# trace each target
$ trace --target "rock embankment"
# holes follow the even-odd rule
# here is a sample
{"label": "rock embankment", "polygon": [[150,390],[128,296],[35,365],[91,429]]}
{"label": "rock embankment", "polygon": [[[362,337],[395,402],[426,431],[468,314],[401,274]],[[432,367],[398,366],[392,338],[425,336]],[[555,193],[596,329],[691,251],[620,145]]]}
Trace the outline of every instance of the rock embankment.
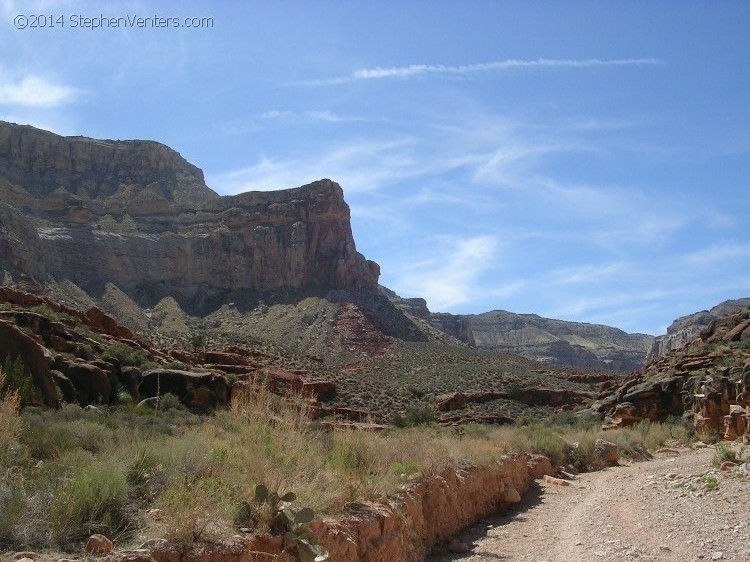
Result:
{"label": "rock embankment", "polygon": [[[520,501],[534,479],[553,472],[549,460],[544,457],[523,455],[516,457],[504,457],[492,466],[450,468],[427,480],[408,483],[395,497],[379,502],[352,505],[344,516],[335,520],[315,520],[311,525],[319,542],[328,550],[330,562],[413,562],[422,561],[433,546],[446,541],[482,518]],[[238,535],[219,545],[181,549],[167,543],[155,541],[155,548],[120,552],[107,558],[107,562],[244,562],[267,560],[276,555],[279,560],[293,560],[283,554],[283,537],[255,537]]]}

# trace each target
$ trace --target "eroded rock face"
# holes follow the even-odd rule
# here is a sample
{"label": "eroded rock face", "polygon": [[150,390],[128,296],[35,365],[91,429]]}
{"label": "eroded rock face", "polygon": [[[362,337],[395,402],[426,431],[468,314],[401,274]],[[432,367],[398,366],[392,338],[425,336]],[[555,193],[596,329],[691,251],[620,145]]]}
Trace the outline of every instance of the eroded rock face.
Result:
{"label": "eroded rock face", "polygon": [[[635,372],[624,379],[620,385],[602,384],[599,399],[591,406],[594,410],[607,414],[611,420],[610,426],[626,426],[646,419],[654,421],[663,420],[669,416],[684,416],[692,418],[696,432],[723,435],[728,439],[736,439],[747,431],[749,419],[745,409],[750,403],[750,350],[746,343],[750,336],[750,307],[746,306],[743,310],[710,319],[691,343],[684,347],[670,350],[667,354],[646,364],[641,372]],[[689,329],[702,317],[705,321],[704,312],[675,321],[676,333]],[[733,306],[746,300],[728,301],[711,310],[734,310]]]}
{"label": "eroded rock face", "polygon": [[187,310],[198,312],[232,295],[289,288],[356,288],[376,290],[379,268],[356,251],[341,187],[327,179],[300,188],[273,192],[254,192],[221,198],[204,184],[202,172],[165,145],[143,141],[101,141],[79,137],[63,137],[32,128],[0,122],[0,267],[16,278],[28,276],[44,284],[48,278],[71,281],[93,296],[101,295],[110,281],[142,305],[152,305],[163,297],[172,296]]}
{"label": "eroded rock face", "polygon": [[470,323],[477,349],[492,349],[519,354],[532,360],[616,372],[628,372],[641,367],[646,353],[652,344],[653,337],[645,334],[630,334],[613,327],[544,318],[533,314],[518,314],[501,310],[497,310],[480,314],[460,316]]}
{"label": "eroded rock face", "polygon": [[667,329],[667,334],[656,337],[647,355],[646,362],[656,361],[665,356],[671,351],[676,351],[687,347],[701,337],[701,332],[709,327],[711,323],[724,316],[730,315],[740,311],[750,305],[750,298],[725,301],[709,310],[705,310],[676,319]]}

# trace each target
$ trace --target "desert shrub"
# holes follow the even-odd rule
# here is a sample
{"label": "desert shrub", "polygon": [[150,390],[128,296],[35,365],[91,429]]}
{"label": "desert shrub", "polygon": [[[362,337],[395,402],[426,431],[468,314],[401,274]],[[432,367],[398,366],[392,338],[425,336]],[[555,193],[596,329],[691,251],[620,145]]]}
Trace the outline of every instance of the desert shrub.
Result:
{"label": "desert shrub", "polygon": [[0,385],[0,397],[8,393],[16,393],[22,407],[32,404],[39,396],[39,392],[35,385],[31,374],[20,356],[12,360],[8,357],[5,362],[3,370],[5,374],[2,385]]}
{"label": "desert shrub", "polygon": [[23,417],[23,426],[20,441],[27,449],[32,458],[42,460],[54,459],[59,457],[65,452],[76,448],[77,444],[66,423],[52,421],[40,415],[26,411]]}
{"label": "desert shrub", "polygon": [[159,402],[159,410],[163,412],[168,412],[172,410],[179,410],[183,411],[187,409],[182,403],[179,398],[175,395],[171,393],[166,393],[160,397]]}
{"label": "desert shrub", "polygon": [[546,455],[552,461],[553,465],[561,466],[567,464],[568,452],[570,446],[561,435],[550,428],[539,424],[536,424],[518,428],[513,432],[511,439],[510,447],[513,452],[529,452]]}
{"label": "desert shrub", "polygon": [[723,462],[732,462],[738,464],[742,462],[742,455],[744,451],[744,446],[739,449],[734,449],[731,445],[723,443],[716,443],[715,452],[712,460],[712,464],[717,467],[720,467]]}
{"label": "desert shrub", "polygon": [[596,437],[591,431],[580,435],[577,441],[573,442],[567,450],[567,461],[580,472],[587,472],[597,470],[603,468],[600,464],[594,452]]}
{"label": "desert shrub", "polygon": [[102,355],[102,359],[123,366],[127,366],[142,367],[148,363],[148,358],[143,350],[134,348],[122,343],[118,342],[107,347]]}
{"label": "desert shrub", "polygon": [[364,476],[370,473],[373,465],[373,460],[369,450],[364,440],[360,434],[355,432],[343,432],[334,440],[333,447],[333,451],[327,456],[327,462],[330,466],[347,473]]}
{"label": "desert shrub", "polygon": [[167,362],[160,367],[164,369],[183,370],[189,370],[189,366],[185,363],[181,361],[177,360],[174,360]]}
{"label": "desert shrub", "polygon": [[15,537],[17,532],[17,528],[23,523],[23,518],[26,505],[25,497],[22,490],[14,483],[3,478],[0,482],[0,504],[2,507],[0,510],[0,544],[5,543],[11,543]]}
{"label": "desert shrub", "polygon": [[97,453],[103,450],[105,446],[112,438],[111,430],[105,426],[97,422],[84,419],[80,419],[67,424],[63,429],[68,432],[73,443],[78,447],[93,453]]}
{"label": "desert shrub", "polygon": [[129,524],[126,514],[127,486],[123,472],[114,464],[100,459],[89,464],[81,458],[75,465],[70,475],[55,491],[49,509],[49,515],[53,536],[58,544],[64,545],[96,532],[109,535],[127,528]]}
{"label": "desert shrub", "polygon": [[[22,429],[22,422],[19,414],[20,402],[17,394],[13,391],[9,390],[0,397],[0,469],[6,466],[7,461],[11,447],[16,446]],[[5,374],[2,368],[0,368],[0,389],[4,386],[5,378]]]}
{"label": "desert shrub", "polygon": [[137,450],[134,458],[128,466],[126,473],[126,480],[128,484],[138,486],[146,483],[156,472],[160,464],[160,458],[154,453],[142,448]]}
{"label": "desert shrub", "polygon": [[392,425],[402,428],[434,423],[437,418],[437,411],[434,406],[427,404],[413,404],[408,407],[404,413],[396,413],[391,420]]}
{"label": "desert shrub", "polygon": [[390,464],[388,468],[388,473],[392,475],[399,476],[403,474],[407,476],[413,474],[420,472],[421,468],[419,464],[415,461],[397,461]]}

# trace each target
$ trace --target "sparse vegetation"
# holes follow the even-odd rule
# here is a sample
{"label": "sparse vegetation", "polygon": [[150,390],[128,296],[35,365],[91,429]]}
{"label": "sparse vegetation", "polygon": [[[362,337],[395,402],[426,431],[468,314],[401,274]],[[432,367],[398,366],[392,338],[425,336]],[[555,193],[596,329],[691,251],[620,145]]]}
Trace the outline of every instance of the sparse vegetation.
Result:
{"label": "sparse vegetation", "polygon": [[732,462],[738,464],[742,462],[742,458],[744,451],[744,446],[742,446],[737,449],[726,443],[717,443],[715,447],[715,453],[711,463],[718,468],[725,462]]}
{"label": "sparse vegetation", "polygon": [[105,349],[102,355],[102,359],[115,363],[121,366],[127,366],[142,367],[146,365],[149,361],[144,351],[137,349],[125,344],[117,342],[111,345]]}
{"label": "sparse vegetation", "polygon": [[[123,546],[136,535],[163,536],[180,543],[210,542],[235,532],[239,526],[272,527],[255,516],[259,508],[250,501],[261,483],[269,490],[295,490],[295,501],[322,515],[338,514],[348,502],[370,500],[395,492],[411,475],[432,476],[460,461],[478,464],[495,462],[503,453],[531,451],[546,454],[561,466],[571,463],[583,470],[594,468],[590,446],[601,434],[598,429],[578,425],[573,417],[560,417],[558,426],[532,420],[527,426],[509,427],[465,426],[459,431],[429,423],[407,423],[405,428],[378,433],[323,430],[307,416],[309,404],[303,397],[280,397],[259,386],[236,394],[230,410],[202,417],[187,411],[177,399],[163,394],[158,412],[133,407],[130,403],[93,414],[70,404],[56,411],[27,408],[19,415],[16,393],[6,392],[0,413],[3,472],[0,476],[0,499],[7,507],[0,518],[0,542],[43,548],[76,549],[87,533],[98,531],[115,536]],[[603,437],[616,442],[625,451],[675,437],[676,428],[644,423],[629,430],[607,432]],[[307,542],[314,544],[303,526],[311,511],[306,511],[299,521],[293,509],[286,526],[293,536],[288,548],[319,555]],[[435,412],[426,408],[410,415],[409,420],[432,422]],[[142,515],[148,507],[161,509],[162,517],[155,521]]]}

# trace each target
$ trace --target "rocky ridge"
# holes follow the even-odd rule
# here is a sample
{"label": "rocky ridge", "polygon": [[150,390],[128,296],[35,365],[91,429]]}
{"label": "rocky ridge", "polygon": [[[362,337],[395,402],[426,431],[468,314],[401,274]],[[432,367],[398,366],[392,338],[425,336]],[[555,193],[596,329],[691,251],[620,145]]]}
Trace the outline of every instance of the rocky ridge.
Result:
{"label": "rocky ridge", "polygon": [[750,305],[750,297],[741,299],[728,300],[721,303],[708,310],[698,312],[676,319],[667,329],[667,333],[655,338],[646,358],[646,362],[655,361],[665,356],[671,351],[681,349],[689,345],[716,319],[742,310]]}
{"label": "rocky ridge", "polygon": [[685,416],[693,421],[697,432],[733,440],[745,434],[750,426],[750,316],[750,305],[740,311],[713,318],[688,345],[670,351],[662,357],[653,359],[639,371],[632,373],[619,384],[611,382],[602,384],[599,399],[591,408],[609,416],[611,426],[626,426],[644,419],[656,421],[671,416]]}
{"label": "rocky ridge", "polygon": [[515,353],[535,361],[575,367],[626,373],[642,366],[645,356],[653,341],[653,337],[645,334],[629,334],[613,327],[550,319],[531,314],[518,314],[500,310],[474,315],[461,315],[431,312],[423,298],[403,298],[393,291],[381,286],[380,291],[385,295],[401,310],[411,318],[428,324],[438,330],[472,347]]}
{"label": "rocky ridge", "polygon": [[465,315],[461,317],[471,323],[474,340],[478,348],[498,350],[515,353],[536,361],[618,372],[628,372],[640,367],[654,337],[644,334],[630,334],[613,327],[544,318],[534,314],[518,314],[500,310],[475,315]]}

